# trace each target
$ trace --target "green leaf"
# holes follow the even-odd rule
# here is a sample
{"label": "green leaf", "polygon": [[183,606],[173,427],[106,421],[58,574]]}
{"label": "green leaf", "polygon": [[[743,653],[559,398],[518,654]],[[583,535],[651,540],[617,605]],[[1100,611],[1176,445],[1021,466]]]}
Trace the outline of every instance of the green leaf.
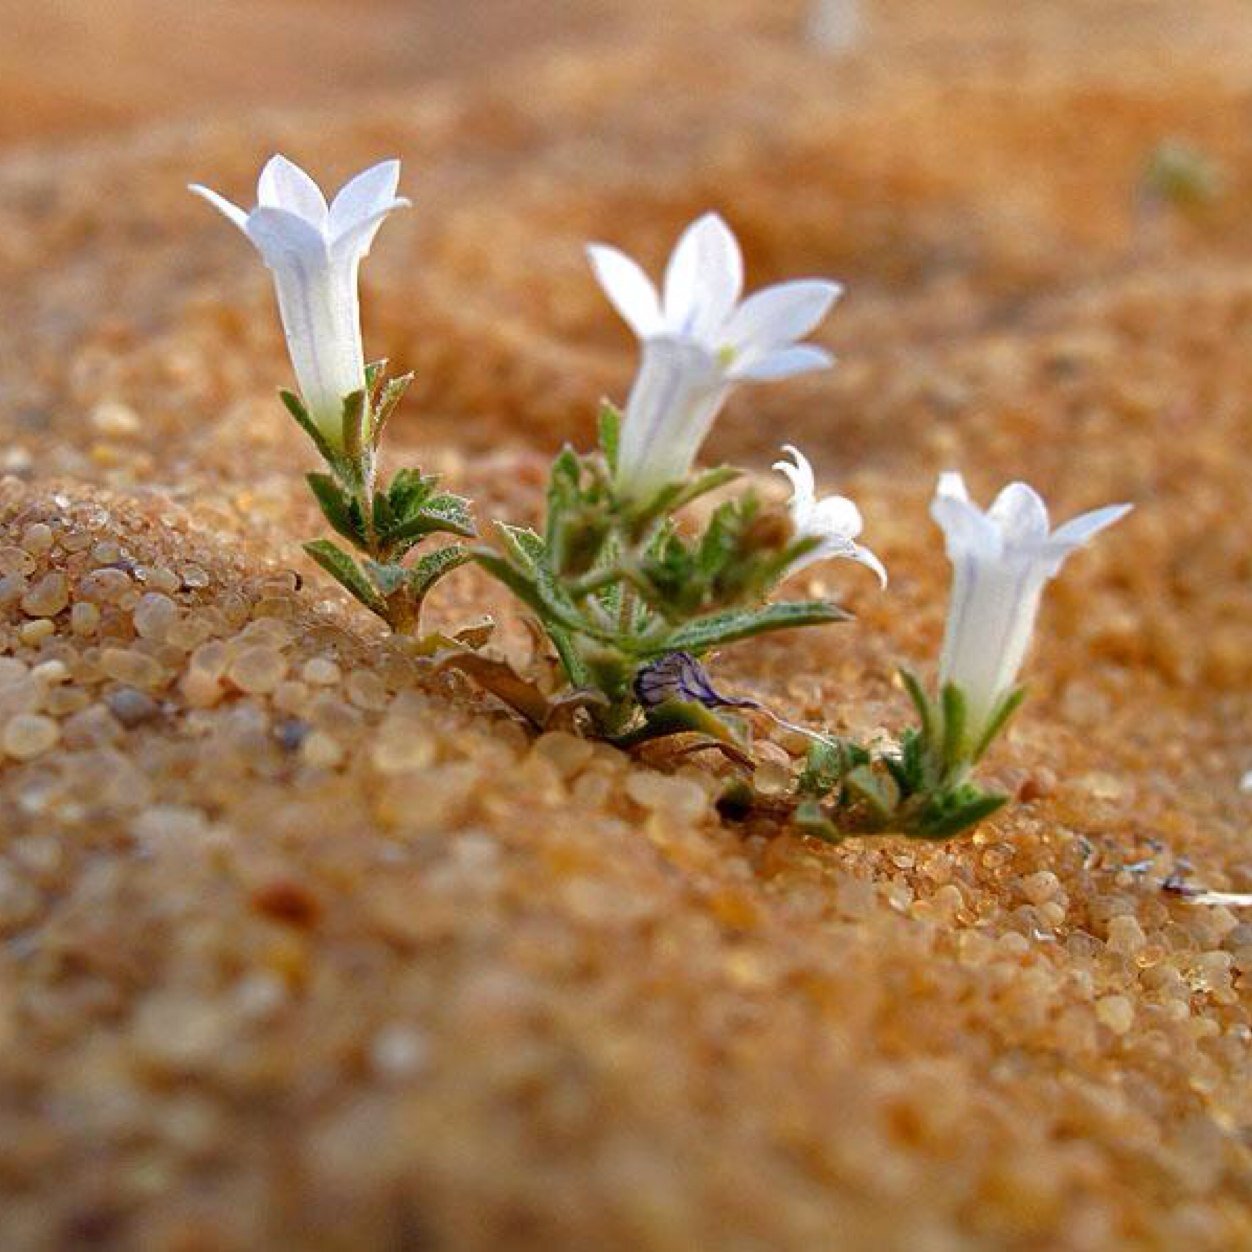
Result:
{"label": "green leaf", "polygon": [[798,780],[798,788],[801,793],[814,796],[825,796],[835,789],[841,781],[846,768],[844,753],[840,742],[822,737],[811,742],[807,753],[805,766]]}
{"label": "green leaf", "polygon": [[742,748],[742,738],[728,722],[697,701],[669,700],[647,711],[645,723],[641,728],[616,740],[617,747],[629,747],[658,738],[685,733],[697,733],[738,748]]}
{"label": "green leaf", "polygon": [[730,467],[720,467],[700,474],[694,479],[684,482],[674,482],[661,487],[650,497],[637,506],[629,509],[627,521],[629,531],[634,541],[641,539],[651,525],[664,515],[672,514],[684,505],[740,476],[741,472]]}
{"label": "green leaf", "polygon": [[989,748],[994,739],[999,735],[1026,698],[1027,690],[1026,686],[1020,686],[1007,693],[995,707],[972,753],[972,762],[978,762]]}
{"label": "green leaf", "polygon": [[387,615],[387,605],[361,568],[352,557],[327,540],[316,540],[304,544],[304,551],[356,598],[369,609],[385,619]]}
{"label": "green leaf", "polygon": [[796,808],[793,815],[793,823],[801,833],[829,843],[836,844],[843,842],[845,836],[825,814],[817,800],[810,798],[802,801]]}
{"label": "green leaf", "polygon": [[844,781],[844,786],[851,797],[864,803],[879,823],[888,824],[894,815],[899,804],[900,794],[893,779],[888,775],[877,774],[868,764],[858,766],[849,772]]}
{"label": "green leaf", "polygon": [[372,504],[373,522],[376,532],[381,536],[386,536],[396,525],[396,519],[387,495],[381,491],[375,491]]}
{"label": "green leaf", "polygon": [[373,407],[370,434],[371,443],[376,447],[386,425],[396,407],[414,378],[414,374],[411,372],[387,382]]}
{"label": "green leaf", "polygon": [[666,651],[681,650],[699,654],[712,648],[768,632],[850,620],[852,616],[833,603],[822,601],[798,601],[769,605],[757,610],[731,610],[709,616],[679,628],[666,637],[660,650]]}
{"label": "green leaf", "polygon": [[448,573],[470,562],[473,558],[469,550],[459,545],[453,544],[429,553],[420,558],[408,572],[409,584],[414,594],[419,601],[424,598],[435,584]]}
{"label": "green leaf", "polygon": [[805,767],[798,781],[798,788],[801,793],[814,796],[826,796],[840,788],[846,776],[856,768],[869,765],[871,758],[870,752],[852,740],[822,737],[812,741],[807,754]]}
{"label": "green leaf", "polygon": [[358,547],[365,547],[365,539],[360,510],[355,500],[345,493],[332,476],[320,473],[309,473],[305,478],[326,519],[335,531]]}
{"label": "green leaf", "polygon": [[966,737],[967,706],[963,691],[953,683],[944,684],[941,695],[943,723],[942,757],[948,771],[960,769],[968,760],[965,741]]}
{"label": "green leaf", "polygon": [[388,499],[397,518],[406,519],[427,499],[433,494],[438,482],[437,476],[424,476],[418,468],[402,468],[394,474],[387,489]]}
{"label": "green leaf", "polygon": [[550,469],[546,497],[548,543],[552,542],[554,531],[559,528],[567,512],[577,508],[581,499],[580,485],[581,477],[581,467],[579,459],[572,447],[566,444],[554,460]]}
{"label": "green leaf", "polygon": [[601,403],[598,418],[599,445],[610,473],[616,474],[620,441],[620,429],[622,417],[620,410],[605,398]]}
{"label": "green leaf", "polygon": [[496,523],[496,530],[502,542],[506,555],[527,571],[532,571],[546,558],[546,545],[544,539],[534,531],[528,528],[512,526],[506,523]]}
{"label": "green leaf", "polygon": [[368,363],[365,367],[366,390],[372,394],[378,382],[385,373],[388,361],[385,357],[376,361]]}
{"label": "green leaf", "polygon": [[299,397],[294,393],[285,389],[278,392],[283,404],[314,444],[318,452],[327,463],[337,470],[341,468],[342,462],[340,451],[333,446],[310,416]]}
{"label": "green leaf", "polygon": [[366,558],[361,562],[371,580],[383,597],[390,598],[405,585],[409,572],[401,565],[389,563],[385,564]]}
{"label": "green leaf", "polygon": [[544,578],[544,571],[534,565],[528,570],[520,567],[514,561],[490,549],[476,548],[471,550],[472,559],[491,575],[503,584],[537,616],[554,643],[557,643],[555,630],[562,628],[575,634],[585,634],[604,641],[613,642],[613,636],[601,630],[595,630],[572,609],[554,601],[550,593],[550,579]]}
{"label": "green leaf", "polygon": [[369,412],[367,392],[363,389],[358,389],[344,398],[342,413],[342,440],[347,459],[354,464],[359,463],[367,446],[366,429]]}
{"label": "green leaf", "polygon": [[405,520],[395,522],[383,532],[387,543],[400,543],[437,533],[446,533],[465,538],[477,538],[477,531],[468,499],[449,493],[443,493],[429,497],[419,505],[411,506]]}
{"label": "green leaf", "polygon": [[543,620],[544,629],[555,649],[562,666],[571,685],[577,688],[599,687],[593,681],[591,671],[577,646],[574,634],[552,619]]}
{"label": "green leaf", "polygon": [[680,487],[668,505],[669,511],[676,511],[700,497],[742,477],[743,471],[731,466],[720,466],[701,472],[692,480]]}
{"label": "green leaf", "polygon": [[936,717],[933,705],[917,677],[910,671],[902,667],[898,671],[903,685],[918,713],[921,725],[921,735],[927,745],[936,745]]}
{"label": "green leaf", "polygon": [[935,797],[910,824],[904,833],[931,840],[945,840],[972,828],[1005,805],[1009,797],[1000,793],[984,792],[970,784]]}

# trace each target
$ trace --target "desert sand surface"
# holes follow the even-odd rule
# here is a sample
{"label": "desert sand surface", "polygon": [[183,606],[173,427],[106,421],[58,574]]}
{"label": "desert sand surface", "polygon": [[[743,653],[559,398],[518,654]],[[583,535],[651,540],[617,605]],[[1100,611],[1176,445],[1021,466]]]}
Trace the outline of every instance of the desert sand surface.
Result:
{"label": "desert sand surface", "polygon": [[[805,44],[802,6],[763,0],[221,3],[5,3],[0,23],[0,1244],[2,1249],[724,1252],[1054,1252],[1252,1248],[1252,911],[1197,905],[1164,888],[1171,874],[1211,889],[1252,891],[1252,617],[1252,18],[1242,0],[871,3],[859,46],[835,58]],[[751,286],[810,273],[840,278],[849,292],[818,337],[840,357],[834,372],[736,396],[705,453],[758,472],[764,489],[782,436],[810,452],[825,488],[854,496],[893,579],[886,593],[852,564],[822,565],[796,580],[839,597],[856,621],[729,648],[715,663],[720,685],[806,723],[867,735],[907,717],[896,664],[934,672],[948,577],[926,505],[938,470],[961,467],[979,497],[1025,476],[1066,516],[1112,501],[1134,501],[1132,518],[1074,561],[1048,595],[1021,719],[988,761],[985,779],[1020,798],[970,837],[939,846],[882,838],[827,846],[767,821],[727,822],[714,806],[729,765],[534,733],[458,675],[434,676],[304,558],[299,543],[322,532],[302,477],[315,458],[274,395],[290,379],[268,278],[243,241],[184,188],[201,180],[248,204],[258,166],[284,151],[332,187],[373,160],[398,155],[415,209],[388,222],[363,273],[366,345],[418,377],[388,433],[389,462],[438,470],[489,519],[534,520],[550,453],[591,436],[599,396],[624,397],[636,347],[590,279],[582,243],[608,239],[657,269],[683,224],[716,207],[743,239]],[[491,649],[531,673],[544,669],[514,603],[472,569],[440,585],[429,625],[498,621]],[[1194,204],[1155,193],[1146,174],[1164,142],[1184,143],[1220,173],[1213,197]]]}

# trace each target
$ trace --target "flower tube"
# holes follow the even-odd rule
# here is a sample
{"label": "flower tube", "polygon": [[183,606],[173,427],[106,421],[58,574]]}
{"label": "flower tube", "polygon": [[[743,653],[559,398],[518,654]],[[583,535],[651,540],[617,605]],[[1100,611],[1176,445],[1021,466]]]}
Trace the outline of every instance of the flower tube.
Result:
{"label": "flower tube", "polygon": [[344,399],[366,386],[359,306],[358,269],[385,217],[410,202],[397,196],[400,162],[387,160],[357,175],[343,187],[329,206],[315,182],[295,164],[278,154],[265,165],[258,182],[257,207],[248,213],[205,186],[192,185],[190,189],[213,204],[250,239],[273,274],[286,340],[302,401],[309,415],[332,449],[342,448]]}
{"label": "flower tube", "polygon": [[1070,554],[1128,513],[1131,505],[1113,505],[1083,514],[1051,532],[1047,507],[1036,491],[1019,481],[1004,488],[986,512],[971,501],[960,473],[941,474],[930,513],[945,535],[947,555],[953,566],[953,582],[940,668],[940,688],[955,687],[964,699],[964,743],[975,750],[995,728],[1002,705],[1011,697],[1029,645],[1044,586],[1057,574]]}
{"label": "flower tube", "polygon": [[821,280],[794,281],[771,286],[742,301],[743,261],[736,238],[719,215],[707,214],[688,227],[671,255],[661,293],[636,263],[617,249],[595,243],[587,248],[591,264],[607,296],[644,346],[641,363],[626,407],[618,454],[615,485],[625,499],[641,501],[687,476],[728,394],[740,382],[776,380],[830,366],[834,361],[824,349],[798,342],[817,327],[841,292],[839,284]]}

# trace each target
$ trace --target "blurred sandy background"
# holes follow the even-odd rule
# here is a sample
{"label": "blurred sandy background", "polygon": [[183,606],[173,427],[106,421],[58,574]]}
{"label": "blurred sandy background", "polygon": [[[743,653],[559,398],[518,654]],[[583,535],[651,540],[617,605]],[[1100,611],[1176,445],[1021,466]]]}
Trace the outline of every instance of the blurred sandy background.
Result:
{"label": "blurred sandy background", "polygon": [[[0,1127],[0,1249],[73,1251],[628,1252],[1222,1252],[1252,1245],[1252,929],[1245,911],[1194,908],[1161,889],[1165,875],[1250,892],[1252,708],[1252,12],[1245,0],[869,0],[856,46],[834,57],[804,42],[808,6],[789,0],[0,1]],[[550,448],[588,433],[598,397],[625,393],[636,350],[587,274],[582,242],[607,237],[657,270],[682,225],[716,206],[742,236],[751,286],[808,273],[843,279],[849,293],[817,338],[841,357],[837,371],[736,397],[707,450],[765,473],[784,434],[811,453],[826,487],[856,497],[892,588],[842,564],[804,579],[855,609],[856,623],[726,650],[718,681],[798,719],[869,735],[907,716],[892,666],[936,655],[947,577],[925,506],[938,469],[961,465],[981,499],[1011,477],[1030,477],[1064,516],[1113,500],[1135,500],[1136,514],[1072,563],[1045,605],[1027,709],[986,768],[1019,802],[967,841],[930,848],[889,840],[822,846],[772,824],[721,821],[715,764],[638,759],[564,734],[536,739],[468,684],[432,677],[308,564],[298,545],[320,527],[302,477],[312,457],[273,395],[289,379],[267,276],[238,235],[184,190],[195,179],[249,203],[258,167],[281,149],[330,186],[381,156],[401,156],[414,210],[389,221],[363,273],[367,344],[418,376],[388,432],[387,458],[438,470],[488,517],[534,518]],[[473,570],[440,585],[432,625],[497,617],[495,645],[523,667],[534,663],[515,604]]]}

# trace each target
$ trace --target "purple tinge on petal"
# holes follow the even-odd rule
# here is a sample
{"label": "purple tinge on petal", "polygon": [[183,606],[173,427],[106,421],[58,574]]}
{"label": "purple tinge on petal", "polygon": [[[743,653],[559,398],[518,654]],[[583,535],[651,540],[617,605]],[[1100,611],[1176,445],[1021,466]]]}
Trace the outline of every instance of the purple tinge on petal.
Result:
{"label": "purple tinge on petal", "polygon": [[669,701],[698,703],[707,708],[758,708],[756,701],[724,696],[715,689],[706,670],[695,657],[686,652],[677,651],[666,655],[640,669],[634,681],[634,694],[643,708],[651,710]]}

